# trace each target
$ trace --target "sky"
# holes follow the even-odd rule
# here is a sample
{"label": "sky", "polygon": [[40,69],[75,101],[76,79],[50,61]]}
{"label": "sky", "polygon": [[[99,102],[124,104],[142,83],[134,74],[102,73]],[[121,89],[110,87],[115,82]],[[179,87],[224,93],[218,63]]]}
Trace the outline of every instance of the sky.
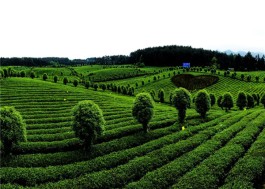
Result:
{"label": "sky", "polygon": [[135,50],[150,47],[170,45],[176,45],[191,46],[195,48],[200,48],[223,51],[227,50],[260,52],[265,53],[265,27],[264,23],[265,13],[264,8],[265,0],[22,0],[0,0],[0,57],[67,57],[71,59],[93,57],[98,57],[108,55],[128,55]]}

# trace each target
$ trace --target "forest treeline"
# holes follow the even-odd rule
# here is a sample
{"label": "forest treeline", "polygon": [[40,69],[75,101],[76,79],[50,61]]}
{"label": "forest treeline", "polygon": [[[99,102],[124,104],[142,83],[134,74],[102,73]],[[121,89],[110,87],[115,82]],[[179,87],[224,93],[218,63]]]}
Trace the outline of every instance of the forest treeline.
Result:
{"label": "forest treeline", "polygon": [[145,66],[182,66],[182,63],[189,62],[193,66],[214,66],[218,68],[223,69],[233,68],[237,71],[252,70],[265,70],[265,56],[260,57],[260,56],[253,57],[249,51],[244,57],[239,54],[235,55],[228,55],[225,53],[210,50],[206,50],[201,48],[194,48],[187,46],[181,46],[171,45],[173,46],[153,47],[147,48],[134,51],[129,56],[121,55],[110,56],[96,57],[84,59],[77,59],[71,60],[67,58],[52,57],[46,58],[0,58],[0,65],[5,66],[51,66],[76,65],[99,64],[107,65],[120,64],[131,64],[144,63]]}

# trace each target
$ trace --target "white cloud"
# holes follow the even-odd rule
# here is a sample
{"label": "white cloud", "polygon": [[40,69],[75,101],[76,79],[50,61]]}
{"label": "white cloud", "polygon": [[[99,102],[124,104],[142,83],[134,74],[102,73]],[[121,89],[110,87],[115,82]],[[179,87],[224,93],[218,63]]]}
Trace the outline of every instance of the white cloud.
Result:
{"label": "white cloud", "polygon": [[50,0],[26,0],[22,1],[18,0],[0,0],[0,8],[1,6],[0,19],[1,26],[0,33],[0,56],[8,57],[13,56],[30,56],[34,57],[55,56],[74,58],[84,58],[92,56],[99,56],[115,54],[128,54],[136,49],[152,46],[172,45],[172,44],[223,50],[229,49],[238,50],[265,51],[265,32],[263,20],[265,18],[264,3],[260,0],[243,0],[239,1],[217,0],[213,1],[207,0],[187,0],[183,1],[177,0],[133,0],[114,0],[110,1],[106,0],[58,0],[54,1]]}

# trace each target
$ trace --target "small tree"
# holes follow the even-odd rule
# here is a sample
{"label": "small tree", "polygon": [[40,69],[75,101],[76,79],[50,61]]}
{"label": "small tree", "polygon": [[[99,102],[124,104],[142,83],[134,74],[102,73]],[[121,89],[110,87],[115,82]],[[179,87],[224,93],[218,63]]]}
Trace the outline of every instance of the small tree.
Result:
{"label": "small tree", "polygon": [[25,77],[26,75],[25,71],[21,71],[20,74],[21,77]]}
{"label": "small tree", "polygon": [[158,93],[158,97],[160,102],[163,103],[164,102],[164,98],[165,94],[163,89],[160,89]]}
{"label": "small tree", "polygon": [[73,109],[73,129],[75,134],[82,142],[85,149],[90,149],[91,146],[98,137],[99,136],[103,134],[105,127],[105,119],[104,119],[102,111],[97,104],[96,105],[93,101],[87,100],[83,100],[85,101],[80,101]]}
{"label": "small tree", "polygon": [[94,84],[93,87],[96,92],[98,88],[98,84]]}
{"label": "small tree", "polygon": [[223,100],[222,104],[226,111],[227,113],[228,111],[229,110],[233,107],[233,98],[231,94],[231,93],[228,92],[224,94],[223,99]]}
{"label": "small tree", "polygon": [[68,82],[68,81],[67,77],[64,77],[63,82],[65,86]]}
{"label": "small tree", "polygon": [[43,79],[45,82],[48,78],[48,76],[45,72],[43,75]]}
{"label": "small tree", "polygon": [[101,87],[104,92],[106,89],[106,85],[104,84],[103,83]]}
{"label": "small tree", "polygon": [[26,141],[26,125],[22,117],[18,111],[13,107],[4,106],[0,108],[0,122],[1,128],[0,126],[1,139],[4,149],[3,148],[4,153],[8,155],[11,151],[12,153],[13,146],[17,144],[21,141]]}
{"label": "small tree", "polygon": [[86,82],[85,83],[85,87],[87,90],[90,86],[90,82],[88,81]]}
{"label": "small tree", "polygon": [[223,111],[223,103],[222,99],[223,101],[223,96],[219,96],[217,100],[217,104],[219,108],[220,107]]}
{"label": "small tree", "polygon": [[189,92],[189,91],[184,88],[180,87],[180,88],[174,90],[173,95],[173,103],[174,105],[178,111],[178,117],[179,123],[183,124],[186,116],[186,111],[189,106],[190,108],[191,100],[191,96]]}
{"label": "small tree", "polygon": [[75,79],[73,82],[73,84],[76,88],[78,84],[78,80]]}
{"label": "small tree", "polygon": [[244,78],[244,74],[241,74],[241,79],[243,82]]}
{"label": "small tree", "polygon": [[132,109],[132,114],[135,119],[140,123],[142,124],[144,132],[148,133],[149,128],[148,124],[151,119],[152,118],[154,113],[153,109],[154,107],[154,103],[149,93],[140,93],[136,96]]}
{"label": "small tree", "polygon": [[200,114],[202,118],[205,118],[206,116],[207,111],[209,111],[211,106],[211,101],[210,96],[206,90],[200,90],[197,94],[195,100],[195,107],[196,111]]}
{"label": "small tree", "polygon": [[30,77],[33,79],[36,77],[34,72],[32,70],[30,73]]}
{"label": "small tree", "polygon": [[58,76],[55,75],[54,78],[54,83],[57,83],[58,79]]}
{"label": "small tree", "polygon": [[248,94],[247,95],[247,108],[254,108],[254,99],[252,95]]}
{"label": "small tree", "polygon": [[211,108],[216,102],[216,98],[214,94],[210,94],[211,104]]}
{"label": "small tree", "polygon": [[247,105],[247,97],[245,93],[244,92],[240,92],[238,93],[238,97],[236,103],[236,105],[240,108],[238,109],[243,110]]}
{"label": "small tree", "polygon": [[260,102],[264,105],[264,109],[265,107],[265,93],[264,93],[261,98]]}

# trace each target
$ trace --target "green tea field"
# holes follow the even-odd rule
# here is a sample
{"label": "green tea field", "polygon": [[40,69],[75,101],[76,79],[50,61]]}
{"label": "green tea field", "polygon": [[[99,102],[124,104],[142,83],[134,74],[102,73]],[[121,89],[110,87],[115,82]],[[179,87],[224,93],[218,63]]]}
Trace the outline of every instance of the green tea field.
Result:
{"label": "green tea field", "polygon": [[[95,65],[87,66],[54,68],[50,67],[13,67],[17,71],[25,70],[25,77],[8,77],[0,79],[0,107],[13,106],[20,113],[26,124],[26,135],[27,141],[23,141],[14,146],[11,154],[4,155],[2,142],[1,147],[0,188],[50,188],[54,189],[91,188],[127,188],[158,189],[167,188],[190,189],[261,189],[265,187],[265,100],[263,105],[262,98],[265,93],[265,71],[246,72],[238,72],[236,77],[225,76],[223,71],[214,74],[203,71],[187,71],[177,68],[166,68],[154,67],[136,68],[132,66],[108,67]],[[102,111],[105,122],[105,130],[102,135],[98,136],[89,150],[84,149],[82,143],[73,130],[73,107],[82,100],[91,100],[97,104]],[[132,108],[137,95],[143,92],[153,93],[154,102],[153,115],[149,123],[150,132],[143,132],[143,126],[132,116]],[[188,85],[195,88],[188,90],[191,94],[191,103],[187,110],[184,124],[178,120],[179,112],[173,104],[174,90],[182,87],[180,77],[191,78]],[[195,98],[199,89],[204,89],[209,93],[214,95],[216,99],[203,119],[196,110]],[[236,103],[239,90],[253,96],[254,105],[250,107],[245,107],[240,110]],[[233,106],[226,112],[224,106],[218,106],[217,98],[229,91],[233,98]],[[32,70],[37,76],[33,79],[29,77]],[[69,79],[67,83],[62,83],[65,77]],[[250,81],[246,80],[247,75],[252,76]],[[163,102],[159,91],[163,90]],[[54,76],[58,76],[58,81],[54,81]],[[48,78],[44,79],[43,74],[47,74]],[[243,73],[245,79],[240,79]],[[216,80],[210,81],[214,76]],[[198,80],[203,77],[208,79]]]}

